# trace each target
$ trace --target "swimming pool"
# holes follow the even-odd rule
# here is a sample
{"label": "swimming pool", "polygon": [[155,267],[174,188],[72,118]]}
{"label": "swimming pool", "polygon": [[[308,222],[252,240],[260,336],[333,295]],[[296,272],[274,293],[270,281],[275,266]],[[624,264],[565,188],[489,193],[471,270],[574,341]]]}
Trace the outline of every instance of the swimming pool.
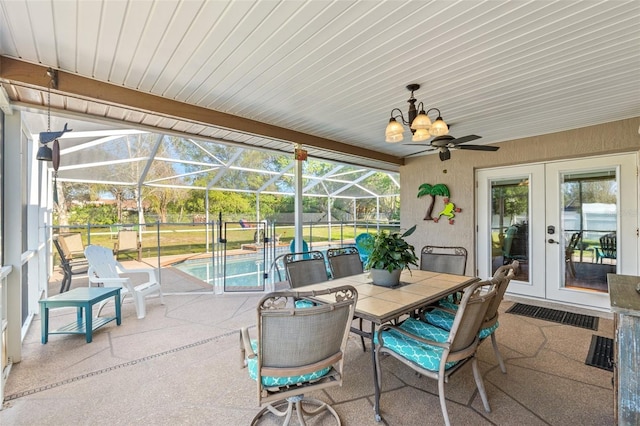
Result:
{"label": "swimming pool", "polygon": [[[213,258],[191,259],[171,265],[175,268],[187,274],[195,277],[212,286],[218,292],[235,292],[272,291],[275,283],[286,280],[286,276],[281,260],[274,267],[272,258],[267,257],[267,264],[266,268],[262,254],[251,254],[247,255],[234,255],[226,257],[226,263],[217,257],[214,263]],[[323,253],[326,262],[326,248],[319,249],[313,248]],[[330,275],[328,263],[327,268]]]}

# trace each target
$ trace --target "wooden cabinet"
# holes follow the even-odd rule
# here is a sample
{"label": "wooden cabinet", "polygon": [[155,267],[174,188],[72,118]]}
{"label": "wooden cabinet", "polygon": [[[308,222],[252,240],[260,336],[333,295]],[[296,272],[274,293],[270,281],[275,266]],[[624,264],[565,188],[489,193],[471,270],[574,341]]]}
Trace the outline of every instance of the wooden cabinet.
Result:
{"label": "wooden cabinet", "polygon": [[614,414],[618,425],[640,425],[640,294],[635,290],[640,283],[640,277],[612,274],[608,274],[608,279],[611,309],[614,314]]}

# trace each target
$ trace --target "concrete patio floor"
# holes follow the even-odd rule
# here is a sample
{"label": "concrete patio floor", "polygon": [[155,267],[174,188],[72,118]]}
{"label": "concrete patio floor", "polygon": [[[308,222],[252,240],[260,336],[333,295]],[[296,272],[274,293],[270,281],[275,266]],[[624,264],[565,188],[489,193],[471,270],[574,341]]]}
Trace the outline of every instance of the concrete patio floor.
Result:
{"label": "concrete patio floor", "polygon": [[[1,425],[161,425],[204,424],[246,425],[258,411],[255,384],[240,365],[238,328],[255,325],[255,308],[260,295],[238,295],[188,294],[203,289],[202,283],[172,268],[162,268],[162,282],[165,293],[165,306],[156,298],[147,299],[147,317],[138,321],[131,298],[124,299],[122,326],[111,322],[95,332],[91,344],[79,335],[51,335],[47,345],[40,344],[40,317],[36,316],[24,340],[22,362],[13,365],[5,391],[5,403],[0,415]],[[514,302],[506,299],[502,304],[498,340],[507,368],[507,374],[501,373],[489,342],[484,342],[479,349],[480,364],[492,412],[484,412],[469,365],[457,372],[445,386],[450,420],[455,425],[614,425],[612,372],[584,365],[592,334],[613,337],[613,321],[608,318],[599,318],[599,329],[595,331],[504,313]],[[443,424],[436,382],[418,375],[390,357],[383,360],[381,410],[385,424],[393,425]],[[313,395],[333,404],[344,425],[377,425],[373,413],[373,382],[370,351],[363,354],[358,336],[352,336],[349,342],[343,387],[318,392]],[[75,309],[63,308],[51,311],[51,329],[75,319]],[[86,277],[74,275],[72,288],[87,285]],[[59,280],[50,283],[51,295],[59,293]],[[335,424],[325,416],[310,424]],[[111,303],[103,310],[103,314],[114,311]],[[598,312],[578,311],[594,315]]]}

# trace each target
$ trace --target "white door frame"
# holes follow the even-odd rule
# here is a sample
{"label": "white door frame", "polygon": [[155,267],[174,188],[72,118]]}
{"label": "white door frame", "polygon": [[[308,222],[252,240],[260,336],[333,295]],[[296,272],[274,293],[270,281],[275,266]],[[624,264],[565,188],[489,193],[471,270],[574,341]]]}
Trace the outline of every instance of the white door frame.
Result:
{"label": "white door frame", "polygon": [[496,179],[521,178],[529,178],[529,210],[530,226],[529,249],[529,281],[512,281],[507,292],[514,295],[560,302],[566,304],[605,310],[610,310],[609,294],[563,287],[564,254],[560,252],[561,245],[548,243],[548,239],[558,237],[547,234],[547,225],[552,225],[561,230],[560,203],[558,192],[560,186],[559,177],[561,172],[589,168],[596,170],[616,168],[617,183],[619,188],[617,209],[618,215],[619,254],[617,261],[617,274],[638,275],[640,244],[638,236],[638,153],[628,153],[611,155],[488,169],[480,169],[476,171],[477,253],[477,263],[479,276],[488,278],[491,274],[491,261],[492,257],[491,242],[491,182]]}

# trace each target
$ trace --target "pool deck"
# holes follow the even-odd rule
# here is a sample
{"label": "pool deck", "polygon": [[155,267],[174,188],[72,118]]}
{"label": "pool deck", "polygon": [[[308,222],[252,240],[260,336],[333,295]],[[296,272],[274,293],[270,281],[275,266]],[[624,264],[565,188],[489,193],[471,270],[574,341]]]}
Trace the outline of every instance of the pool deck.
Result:
{"label": "pool deck", "polygon": [[[147,317],[138,321],[131,298],[126,298],[122,308],[123,321],[121,327],[111,322],[95,332],[92,343],[87,344],[82,336],[54,334],[46,345],[40,344],[40,317],[36,315],[24,338],[22,361],[13,365],[5,391],[6,400],[0,418],[1,425],[103,425],[248,424],[258,410],[255,384],[240,366],[238,329],[246,325],[255,336],[256,305],[261,295],[249,294],[218,295],[203,291],[203,283],[169,266],[161,271],[165,305],[156,298],[147,299]],[[498,342],[507,367],[507,374],[501,374],[490,343],[486,342],[479,347],[479,361],[492,411],[488,414],[483,409],[468,364],[455,374],[445,386],[449,414],[454,425],[614,425],[612,372],[584,365],[592,334],[613,337],[613,321],[608,318],[600,318],[598,331],[593,331],[505,313],[514,301],[505,300],[500,309],[500,327],[497,331]],[[383,359],[381,411],[386,423],[376,423],[373,414],[373,390],[370,352],[363,353],[358,338],[352,335],[348,343],[344,386],[313,393],[315,397],[331,402],[345,425],[407,425],[443,423],[435,381],[420,377],[392,358]],[[66,323],[76,315],[74,309],[62,308],[51,312],[51,327]],[[60,275],[57,271],[50,283],[50,295],[58,294]],[[86,276],[73,276],[72,288],[87,285]],[[146,266],[132,261],[125,262],[127,267]],[[333,424],[322,418],[311,425]],[[107,316],[114,305],[106,305],[102,313]]]}

